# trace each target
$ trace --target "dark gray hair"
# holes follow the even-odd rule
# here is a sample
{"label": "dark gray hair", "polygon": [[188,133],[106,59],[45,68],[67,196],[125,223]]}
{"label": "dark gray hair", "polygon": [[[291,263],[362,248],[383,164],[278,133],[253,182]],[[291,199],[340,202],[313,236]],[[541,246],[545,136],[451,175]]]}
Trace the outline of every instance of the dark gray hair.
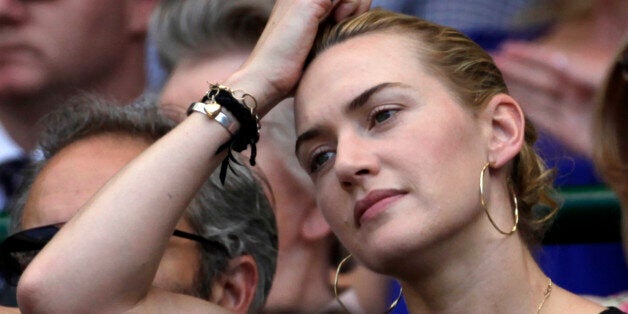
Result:
{"label": "dark gray hair", "polygon": [[[233,165],[233,173],[229,174],[223,186],[219,178],[219,169],[212,174],[210,178],[200,190],[190,205],[186,216],[197,233],[205,238],[215,240],[225,245],[230,256],[249,254],[254,258],[258,266],[258,272],[259,278],[254,299],[249,311],[256,313],[261,310],[269,293],[274,275],[277,253],[277,240],[276,227],[273,212],[261,186],[257,184],[250,169],[242,165]],[[217,259],[215,255],[205,254],[201,269],[201,275],[197,278],[213,278],[225,270],[228,260],[225,255]],[[211,292],[211,282],[207,280],[198,281],[199,291]],[[210,296],[202,294],[203,299]]]}
{"label": "dark gray hair", "polygon": [[[256,261],[259,277],[254,300],[250,307],[253,312],[261,310],[270,289],[275,269],[277,250],[277,233],[273,212],[261,187],[248,168],[234,164],[234,172],[229,174],[224,186],[219,183],[217,170],[200,189],[190,204],[184,216],[191,225],[195,233],[207,239],[218,241],[226,247],[228,252],[201,245],[201,261],[193,294],[209,301],[213,281],[225,271],[230,258],[249,253]],[[27,173],[23,185],[10,209],[11,220],[9,231],[13,233],[21,230],[23,212],[30,188],[37,175],[52,157],[65,147],[79,140],[96,135],[112,133],[144,138],[150,142],[156,141],[172,129],[174,124],[159,114],[153,101],[147,98],[129,106],[118,106],[94,96],[82,96],[72,100],[43,119],[44,129],[39,142],[44,158],[33,166]]]}
{"label": "dark gray hair", "polygon": [[153,14],[151,22],[151,37],[155,40],[161,65],[170,73],[178,61],[183,58],[203,57],[208,55],[221,53],[238,49],[252,50],[260,36],[270,15],[275,0],[223,0],[219,1],[201,0],[162,0]]}
{"label": "dark gray hair", "polygon": [[36,162],[27,169],[21,187],[9,208],[10,216],[9,233],[15,233],[22,229],[23,210],[29,195],[29,190],[38,174],[51,158],[64,148],[77,141],[96,135],[114,133],[142,137],[153,143],[175,127],[173,123],[160,115],[153,104],[152,98],[143,98],[128,106],[123,106],[92,94],[85,94],[72,98],[58,109],[41,119],[42,130],[38,142],[38,150],[43,158]]}

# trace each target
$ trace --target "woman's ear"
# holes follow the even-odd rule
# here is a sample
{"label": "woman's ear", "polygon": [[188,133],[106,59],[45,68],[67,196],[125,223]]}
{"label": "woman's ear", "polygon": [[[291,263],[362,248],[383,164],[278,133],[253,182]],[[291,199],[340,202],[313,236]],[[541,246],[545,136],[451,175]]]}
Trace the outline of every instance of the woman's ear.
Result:
{"label": "woman's ear", "polygon": [[524,142],[525,119],[522,111],[519,105],[513,98],[506,94],[497,94],[491,98],[485,109],[485,112],[490,120],[490,130],[488,152],[489,161],[493,167],[499,168],[505,165],[519,153]]}
{"label": "woman's ear", "polygon": [[222,273],[212,286],[211,302],[218,304],[220,306],[236,313],[248,313],[251,305],[254,299],[257,285],[259,279],[257,267],[255,261],[251,255],[242,255],[229,260],[226,270]]}

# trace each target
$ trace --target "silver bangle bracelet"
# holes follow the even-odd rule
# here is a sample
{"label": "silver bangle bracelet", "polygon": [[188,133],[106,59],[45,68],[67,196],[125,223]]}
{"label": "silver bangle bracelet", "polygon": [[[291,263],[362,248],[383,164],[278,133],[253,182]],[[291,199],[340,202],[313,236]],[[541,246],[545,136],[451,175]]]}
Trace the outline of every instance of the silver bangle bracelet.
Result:
{"label": "silver bangle bracelet", "polygon": [[215,102],[211,103],[197,102],[193,102],[190,106],[188,110],[188,115],[195,111],[206,115],[220,124],[233,136],[238,130],[240,126],[239,123],[229,111]]}

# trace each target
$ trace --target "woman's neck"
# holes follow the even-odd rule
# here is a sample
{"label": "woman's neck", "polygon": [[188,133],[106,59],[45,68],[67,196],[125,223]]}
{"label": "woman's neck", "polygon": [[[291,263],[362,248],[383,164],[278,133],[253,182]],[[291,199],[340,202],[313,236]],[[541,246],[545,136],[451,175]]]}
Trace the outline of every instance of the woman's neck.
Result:
{"label": "woman's neck", "polygon": [[505,313],[534,313],[537,307],[543,299],[544,292],[548,284],[548,279],[538,267],[517,234],[504,237],[495,237],[491,240],[475,237],[482,240],[471,244],[469,240],[460,241],[451,245],[440,245],[444,252],[436,252],[433,258],[441,260],[427,272],[421,272],[416,276],[402,281],[406,302],[411,313],[429,312],[434,313],[486,312]]}

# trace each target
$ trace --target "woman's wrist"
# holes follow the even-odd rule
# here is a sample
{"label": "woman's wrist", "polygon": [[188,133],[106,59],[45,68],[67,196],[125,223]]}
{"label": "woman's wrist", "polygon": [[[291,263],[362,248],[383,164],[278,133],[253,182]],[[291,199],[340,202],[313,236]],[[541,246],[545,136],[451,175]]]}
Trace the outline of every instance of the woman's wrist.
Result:
{"label": "woman's wrist", "polygon": [[257,71],[248,68],[244,68],[237,71],[221,84],[226,86],[233,90],[239,90],[254,97],[257,103],[256,114],[261,118],[267,113],[278,103],[282,100],[287,97],[287,92],[279,90],[276,85],[272,84],[261,71]]}

